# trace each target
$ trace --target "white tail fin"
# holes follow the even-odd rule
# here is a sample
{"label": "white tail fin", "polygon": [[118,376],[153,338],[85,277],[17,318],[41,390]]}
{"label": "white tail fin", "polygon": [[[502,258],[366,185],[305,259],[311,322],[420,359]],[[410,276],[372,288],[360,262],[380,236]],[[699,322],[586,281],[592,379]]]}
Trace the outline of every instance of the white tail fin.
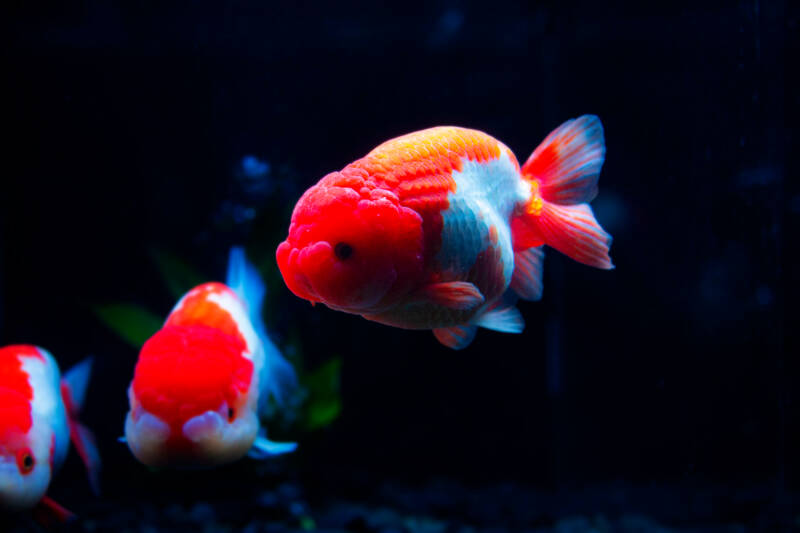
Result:
{"label": "white tail fin", "polygon": [[[266,389],[279,404],[284,405],[289,402],[298,386],[297,376],[291,364],[285,359],[267,334],[266,328],[261,317],[261,310],[266,293],[266,287],[254,265],[248,262],[243,247],[235,246],[230,249],[226,283],[247,305],[250,320],[263,345],[265,354],[265,365],[260,377],[266,385]],[[263,403],[268,401],[270,395],[262,395],[259,401],[261,410]]]}

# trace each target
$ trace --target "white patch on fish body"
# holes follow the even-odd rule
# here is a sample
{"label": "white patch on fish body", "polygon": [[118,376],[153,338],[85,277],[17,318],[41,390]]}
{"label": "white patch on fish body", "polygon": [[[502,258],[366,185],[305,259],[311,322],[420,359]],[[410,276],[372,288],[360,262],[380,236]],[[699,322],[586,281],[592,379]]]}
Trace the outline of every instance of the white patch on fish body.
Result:
{"label": "white patch on fish body", "polygon": [[251,322],[246,308],[239,298],[230,290],[220,292],[215,292],[211,293],[207,296],[207,300],[216,304],[228,313],[236,324],[239,331],[244,338],[249,352],[246,357],[256,362],[254,356],[259,350],[260,341]]}
{"label": "white patch on fish body", "polygon": [[28,375],[33,394],[33,398],[31,402],[33,426],[30,431],[31,441],[31,447],[37,459],[44,457],[49,461],[50,447],[55,433],[54,469],[59,469],[67,454],[69,446],[69,428],[66,411],[61,394],[60,372],[57,363],[50,353],[43,349],[38,349],[44,360],[32,356],[22,357],[22,368]]}
{"label": "white patch on fish body", "polygon": [[[221,464],[231,462],[245,455],[252,446],[259,429],[259,422],[254,410],[251,405],[237,416],[235,420],[229,423],[226,418],[227,413],[216,411],[208,411],[192,418],[185,422],[182,428],[183,435],[195,444],[204,456],[214,463]],[[227,411],[225,405],[219,411]]]}
{"label": "white patch on fish body", "polygon": [[[132,408],[127,414],[125,422],[125,433],[127,445],[135,457],[144,464],[156,466],[165,463],[167,455],[166,442],[170,435],[170,427],[158,417],[146,411],[136,402],[134,407],[135,399],[132,399]],[[129,391],[129,398],[135,398],[130,386]]]}
{"label": "white patch on fish body", "polygon": [[530,186],[522,179],[517,167],[511,159],[506,149],[502,149],[499,158],[485,162],[472,161],[462,157],[462,171],[453,171],[452,176],[456,184],[456,191],[448,194],[449,208],[442,212],[443,222],[441,247],[435,258],[441,272],[451,272],[457,274],[465,274],[472,268],[478,257],[491,243],[490,230],[492,226],[496,227],[503,265],[503,270],[506,286],[510,283],[514,266],[514,256],[511,238],[510,219],[515,207],[528,199],[531,193]]}
{"label": "white patch on fish body", "polygon": [[267,394],[267,390],[262,390],[268,383],[263,372],[266,368],[265,353],[263,345],[250,319],[246,305],[231,289],[221,292],[215,292],[208,295],[208,300],[216,304],[229,313],[246,342],[248,350],[242,355],[252,361],[254,366],[253,373],[248,394],[255,397],[255,401],[253,409],[257,410],[258,396]]}

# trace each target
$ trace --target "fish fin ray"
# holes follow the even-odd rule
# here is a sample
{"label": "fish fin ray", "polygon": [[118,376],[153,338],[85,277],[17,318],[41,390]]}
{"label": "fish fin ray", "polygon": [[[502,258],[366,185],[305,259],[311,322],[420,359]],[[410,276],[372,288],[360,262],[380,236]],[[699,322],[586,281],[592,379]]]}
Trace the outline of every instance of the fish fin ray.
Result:
{"label": "fish fin ray", "polygon": [[597,194],[597,183],[605,155],[605,144],[602,124],[596,115],[584,115],[575,119],[568,120],[550,133],[534,151],[520,170],[527,179],[539,180],[541,197],[549,202],[566,205],[590,202]]}
{"label": "fish fin ray", "polygon": [[574,260],[593,267],[604,269],[613,269],[614,267],[609,255],[612,238],[600,225],[597,221],[590,206],[584,203],[572,206],[567,206],[545,203],[538,224],[538,230],[544,239],[545,243]]}

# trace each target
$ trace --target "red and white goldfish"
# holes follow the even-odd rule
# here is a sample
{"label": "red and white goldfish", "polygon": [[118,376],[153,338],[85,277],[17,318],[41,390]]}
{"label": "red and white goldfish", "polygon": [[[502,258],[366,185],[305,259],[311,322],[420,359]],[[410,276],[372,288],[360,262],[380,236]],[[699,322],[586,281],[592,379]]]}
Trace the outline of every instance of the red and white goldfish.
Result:
{"label": "red and white goldfish", "polygon": [[91,432],[76,419],[83,404],[91,370],[91,360],[87,359],[72,368],[62,379],[56,361],[48,351],[32,345],[12,345],[0,349],[0,509],[15,511],[36,508],[38,514],[64,521],[72,514],[45,495],[53,476],[65,460],[71,439],[88,469],[90,482],[95,492],[99,491],[100,458]]}
{"label": "red and white goldfish", "polygon": [[296,443],[276,443],[268,440],[258,417],[267,410],[270,396],[284,404],[296,382],[294,371],[267,336],[259,315],[265,288],[254,267],[248,264],[242,248],[232,248],[226,284],[212,282],[197,286],[183,296],[168,316],[162,328],[143,345],[128,392],[130,407],[125,423],[125,440],[136,459],[149,466],[208,467],[235,461],[247,453],[256,458],[290,452],[296,448]]}
{"label": "red and white goldfish", "polygon": [[588,203],[597,195],[597,181],[606,152],[600,119],[587,115],[564,123],[547,137],[521,168],[509,147],[483,132],[457,127],[434,127],[389,140],[339,171],[327,175],[303,194],[293,210],[288,238],[278,246],[276,256],[281,273],[289,289],[299,297],[392,326],[411,329],[432,329],[438,340],[451,348],[462,349],[473,340],[477,326],[505,332],[520,333],[525,324],[513,301],[515,295],[532,301],[541,298],[542,245],[547,244],[581,263],[604,269],[614,268],[608,255],[611,238],[599,225]]}

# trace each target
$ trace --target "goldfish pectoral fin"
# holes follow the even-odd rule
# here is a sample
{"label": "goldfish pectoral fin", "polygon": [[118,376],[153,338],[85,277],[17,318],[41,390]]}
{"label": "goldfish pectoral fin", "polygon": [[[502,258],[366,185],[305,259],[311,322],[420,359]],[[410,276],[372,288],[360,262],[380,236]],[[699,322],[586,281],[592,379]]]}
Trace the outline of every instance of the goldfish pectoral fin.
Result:
{"label": "goldfish pectoral fin", "polygon": [[92,432],[85,426],[72,417],[69,421],[70,429],[70,436],[73,443],[86,468],[90,485],[95,495],[99,495],[100,491],[100,479],[101,461],[99,452]]}
{"label": "goldfish pectoral fin", "polygon": [[521,314],[517,308],[513,306],[506,306],[508,307],[497,308],[485,313],[474,320],[475,324],[481,327],[492,330],[507,333],[521,333],[524,329],[524,320]]}
{"label": "goldfish pectoral fin", "polygon": [[268,439],[265,433],[261,432],[256,438],[251,449],[248,453],[249,457],[260,460],[269,458],[277,455],[281,455],[295,451],[297,447],[297,443],[293,442],[274,442]]}
{"label": "goldfish pectoral fin", "polygon": [[433,329],[433,334],[440,343],[454,350],[460,350],[467,347],[473,340],[478,326],[469,324],[467,325]]}
{"label": "goldfish pectoral fin", "polygon": [[527,300],[536,301],[542,298],[543,284],[542,280],[544,253],[543,247],[539,246],[514,253],[514,269],[510,288],[521,298]]}
{"label": "goldfish pectoral fin", "polygon": [[71,521],[75,519],[76,515],[59,504],[47,496],[44,496],[33,509],[32,513],[34,521],[46,529],[52,529],[60,525]]}
{"label": "goldfish pectoral fin", "polygon": [[450,282],[432,283],[422,288],[416,295],[419,300],[432,303],[456,310],[466,310],[471,309],[483,303],[485,299],[479,289],[472,283],[461,281],[454,281]]}

